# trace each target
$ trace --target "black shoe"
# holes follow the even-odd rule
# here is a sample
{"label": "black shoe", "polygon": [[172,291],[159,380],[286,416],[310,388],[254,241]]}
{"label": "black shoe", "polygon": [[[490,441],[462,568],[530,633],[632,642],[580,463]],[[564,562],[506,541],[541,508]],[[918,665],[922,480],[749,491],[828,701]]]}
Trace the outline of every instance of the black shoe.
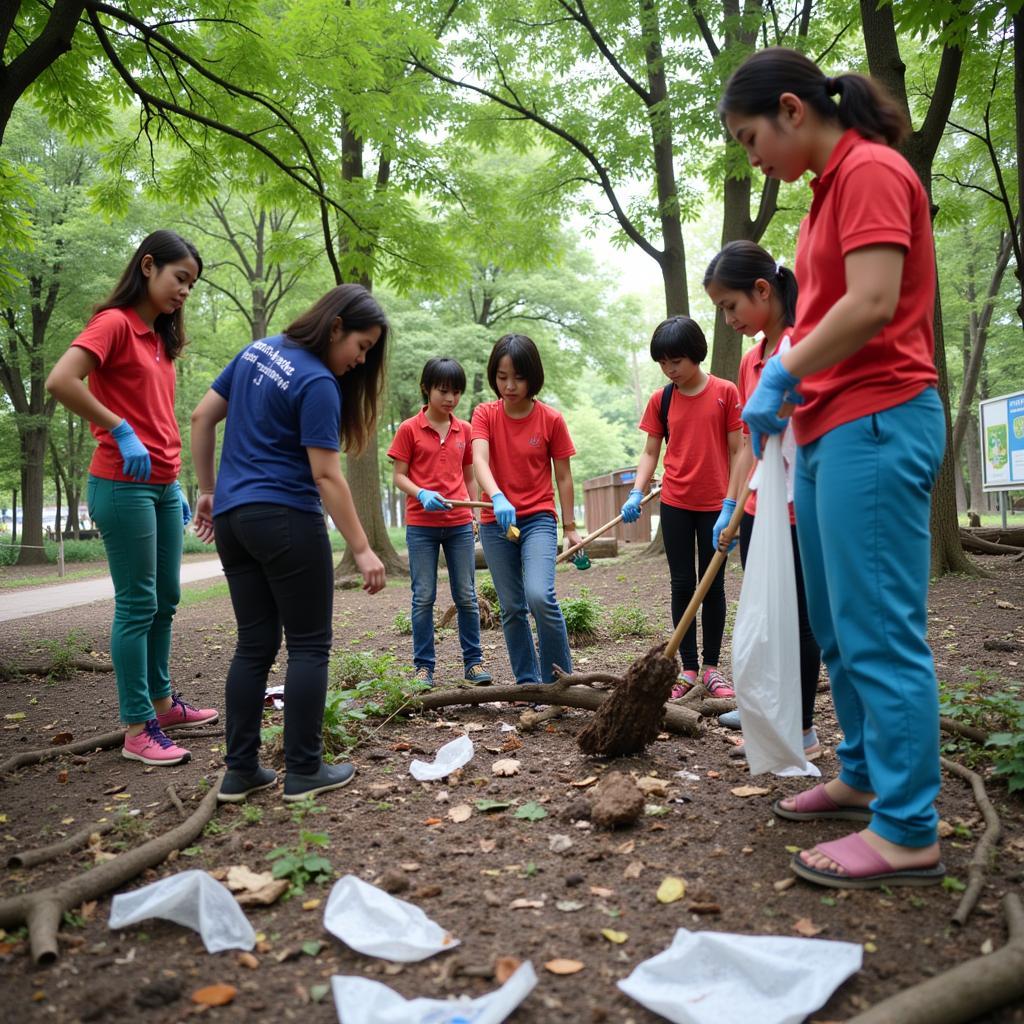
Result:
{"label": "black shoe", "polygon": [[349,763],[342,765],[322,765],[317,772],[310,774],[286,773],[283,799],[290,803],[312,797],[324,792],[340,788],[348,784],[353,778],[356,772],[355,767]]}
{"label": "black shoe", "polygon": [[269,768],[258,767],[254,772],[244,772],[236,770],[228,770],[222,779],[217,798],[219,802],[243,802],[249,794],[272,787],[277,784],[277,774]]}

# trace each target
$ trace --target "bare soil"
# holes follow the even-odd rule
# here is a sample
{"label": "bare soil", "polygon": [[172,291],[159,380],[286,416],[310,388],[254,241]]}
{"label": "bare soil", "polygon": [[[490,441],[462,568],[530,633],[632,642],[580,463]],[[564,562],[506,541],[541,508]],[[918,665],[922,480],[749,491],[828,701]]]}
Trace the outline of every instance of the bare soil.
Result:
{"label": "bare soil", "polygon": [[[821,937],[865,944],[864,965],[810,1020],[844,1021],[875,1002],[1005,942],[999,898],[1024,882],[1024,802],[995,778],[987,782],[1006,831],[980,905],[964,929],[949,923],[959,895],[943,889],[829,892],[798,881],[779,892],[775,884],[789,879],[790,850],[849,832],[843,823],[796,824],[773,818],[770,801],[807,786],[806,780],[754,779],[728,753],[732,735],[713,723],[702,739],[661,738],[642,756],[606,763],[582,756],[575,742],[590,713],[577,711],[508,743],[519,709],[486,705],[369,724],[370,736],[350,755],[360,774],[349,788],[321,797],[318,811],[299,825],[275,789],[250,801],[261,813],[224,805],[201,841],[132,885],[190,868],[216,869],[238,864],[267,871],[269,851],[298,842],[300,828],[327,833],[333,870],[376,881],[387,871],[408,898],[461,940],[459,948],[414,965],[397,965],[355,954],[327,933],[321,922],[329,886],[309,886],[302,895],[247,912],[261,939],[251,968],[234,953],[207,956],[196,933],[157,919],[119,933],[108,930],[109,898],[78,911],[62,930],[62,956],[53,968],[35,968],[20,933],[0,937],[0,1021],[183,1020],[202,1011],[211,1020],[336,1021],[332,997],[321,990],[333,973],[364,974],[409,995],[479,994],[495,988],[494,961],[500,955],[533,960],[541,984],[511,1021],[648,1023],[659,1020],[614,987],[638,963],[668,946],[677,928],[791,936],[811,924]],[[0,852],[6,857],[133,808],[139,825],[103,836],[101,851],[112,852],[172,827],[178,815],[160,807],[171,782],[187,806],[198,800],[222,763],[221,737],[193,744],[191,764],[155,770],[122,759],[117,749],[25,768],[0,783]],[[1017,653],[985,649],[985,641],[1024,642],[1024,571],[1004,559],[983,559],[992,579],[944,578],[933,585],[929,633],[942,679],[956,684],[981,671],[989,688],[1022,678]],[[81,738],[117,727],[114,677],[82,673],[65,681],[25,678],[0,684],[0,758],[45,745],[59,732]],[[596,644],[574,651],[576,669],[621,671],[668,632],[668,590],[665,563],[629,554],[581,573],[569,566],[557,574],[559,595],[576,597],[584,585],[607,612],[618,605],[642,608],[655,631],[650,637],[613,640],[604,626]],[[177,684],[191,702],[219,707],[233,643],[233,616],[221,589],[178,610],[172,666]],[[377,596],[339,590],[335,605],[335,649],[411,654],[410,640],[395,630],[395,613],[408,610],[408,582],[398,580]],[[650,797],[651,812],[630,828],[602,833],[581,817],[587,780],[612,768],[665,780],[668,795]],[[108,649],[110,602],[5,624],[0,641],[0,661],[32,653],[76,630],[102,655]],[[949,875],[962,881],[982,824],[968,787],[949,777],[938,802],[942,819],[958,831],[942,845]],[[409,776],[408,764],[468,730],[477,752],[458,778],[422,785]],[[57,881],[94,864],[95,848],[28,870],[0,869],[0,895],[6,896]],[[818,763],[826,777],[836,770],[834,747],[839,738],[827,689],[821,689],[816,720],[826,753]],[[439,643],[438,682],[462,674],[457,635],[445,633]],[[232,1004],[207,1010],[190,1001],[192,992],[218,982],[238,988]],[[500,631],[484,633],[487,662],[497,681],[512,681]],[[452,822],[448,811],[482,798],[512,802],[509,809]],[[685,878],[686,897],[665,906],[654,897],[663,877]],[[577,975],[554,976],[541,965],[555,958],[579,959],[585,966]],[[494,778],[491,763],[510,755],[522,763],[517,776]],[[534,822],[513,817],[517,805],[539,803],[547,816]],[[1024,1008],[1015,1007],[981,1020],[1024,1023]],[[726,588],[731,603],[738,598],[741,574],[730,562]],[[730,790],[753,783],[771,791],[765,796],[738,798]],[[629,936],[617,945],[601,934],[606,928]],[[552,852],[555,835],[569,837],[572,846]],[[147,1009],[135,1002],[141,992],[152,997]]]}

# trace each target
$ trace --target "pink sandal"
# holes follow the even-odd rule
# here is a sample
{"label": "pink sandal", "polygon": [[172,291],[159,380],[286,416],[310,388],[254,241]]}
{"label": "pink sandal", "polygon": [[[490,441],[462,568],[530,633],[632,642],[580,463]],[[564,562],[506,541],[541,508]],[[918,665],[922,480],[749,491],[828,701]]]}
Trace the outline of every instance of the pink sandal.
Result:
{"label": "pink sandal", "polygon": [[799,853],[792,855],[791,868],[798,876],[816,884],[834,888],[855,889],[878,888],[882,886],[926,886],[940,883],[946,872],[941,860],[934,866],[918,868],[896,869],[857,832],[837,840],[818,844],[812,849],[842,867],[844,873],[814,868],[806,864]]}
{"label": "pink sandal", "polygon": [[[863,822],[871,822],[872,812],[868,808],[849,805],[839,805],[829,797],[822,783],[791,798],[781,798],[772,804],[772,811],[778,816],[793,821],[827,820],[843,820]],[[782,807],[782,799],[792,799],[795,805],[791,808]]]}

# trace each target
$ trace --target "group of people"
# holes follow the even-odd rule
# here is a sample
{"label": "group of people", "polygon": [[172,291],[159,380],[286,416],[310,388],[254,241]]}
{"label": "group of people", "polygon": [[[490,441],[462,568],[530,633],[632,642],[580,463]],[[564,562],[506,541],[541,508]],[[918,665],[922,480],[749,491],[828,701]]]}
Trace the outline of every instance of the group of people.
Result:
{"label": "group of people", "polygon": [[[709,265],[703,286],[733,329],[759,339],[742,361],[738,386],[702,370],[708,343],[696,321],[679,315],[657,326],[649,350],[669,381],[652,395],[639,425],[647,438],[622,518],[634,522],[665,443],[660,512],[676,623],[713,555],[766,439],[792,423],[798,446],[792,525],[798,593],[805,752],[819,753],[812,715],[821,659],[826,663],[842,738],[838,777],[772,806],[777,815],[802,822],[832,818],[864,822],[866,829],[796,854],[792,869],[810,881],[840,887],[931,883],[942,879],[934,802],[939,788],[937,685],[926,637],[930,496],[944,448],[945,424],[933,361],[934,262],[928,196],[897,148],[907,129],[903,111],[874,81],[854,73],[830,77],[795,50],[758,51],[733,73],[719,105],[724,125],[763,174],[791,182],[813,172],[811,208],[801,227],[792,271],[752,242],[729,243]],[[225,689],[227,755],[219,799],[235,802],[278,781],[258,760],[265,683],[284,634],[287,644],[284,800],[298,800],[346,784],[355,770],[323,763],[321,737],[335,590],[324,509],[342,533],[369,594],[385,586],[384,567],[368,543],[340,466],[339,451],[359,451],[376,424],[389,336],[388,320],[375,298],[359,285],[340,285],[276,336],[248,343],[220,373],[191,416],[191,448],[198,490],[194,532],[218,546],[239,630]],[[474,503],[480,506],[479,535],[499,600],[509,661],[517,683],[545,683],[572,667],[566,628],[553,588],[559,517],[565,545],[578,544],[570,460],[575,450],[562,415],[538,399],[545,377],[537,346],[523,334],[499,338],[486,365],[495,400],[475,407],[470,424],[454,415],[467,378],[454,358],[431,358],[420,376],[423,409],[400,426],[389,448],[396,486],[406,494],[415,676],[431,685],[436,667],[433,622],[439,552],[443,550],[457,612],[465,680],[491,682],[482,654],[474,576]],[[61,402],[90,421],[98,443],[87,484],[89,513],[102,531],[116,592],[111,644],[125,733],[123,756],[155,765],[181,764],[190,754],[166,734],[178,726],[215,721],[218,711],[193,707],[172,689],[168,664],[184,528],[193,516],[178,483],[181,441],[174,413],[175,361],[186,343],[181,310],[203,268],[197,250],[171,231],[158,231],[143,241],[115,289],[51,372],[47,387]],[[676,698],[699,683],[717,697],[734,693],[719,667],[726,606],[721,573],[702,605],[702,652],[693,625],[683,641]],[[757,503],[749,499],[741,522],[740,553],[745,562]],[[215,464],[216,430],[225,421],[219,472]]]}

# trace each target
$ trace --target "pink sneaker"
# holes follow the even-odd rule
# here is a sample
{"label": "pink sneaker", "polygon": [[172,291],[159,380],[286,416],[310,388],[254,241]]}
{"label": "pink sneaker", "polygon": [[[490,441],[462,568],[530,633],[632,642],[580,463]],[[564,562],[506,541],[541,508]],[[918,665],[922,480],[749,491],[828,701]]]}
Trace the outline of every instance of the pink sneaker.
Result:
{"label": "pink sneaker", "polygon": [[174,766],[188,761],[192,758],[189,751],[176,745],[161,729],[157,719],[150,719],[145,724],[143,731],[135,736],[125,735],[122,756],[127,759],[137,760],[149,765],[160,766]]}
{"label": "pink sneaker", "polygon": [[687,695],[693,688],[696,684],[697,676],[696,672],[684,670],[678,681],[673,687],[670,695],[670,699],[679,699]]}
{"label": "pink sneaker", "polygon": [[707,668],[702,676],[702,683],[712,698],[734,698],[736,693],[729,683],[720,673],[717,668]]}
{"label": "pink sneaker", "polygon": [[168,711],[157,715],[157,721],[161,729],[165,731],[182,726],[194,726],[215,723],[218,719],[220,714],[214,709],[199,709],[185,702],[179,693],[172,692],[172,706]]}

